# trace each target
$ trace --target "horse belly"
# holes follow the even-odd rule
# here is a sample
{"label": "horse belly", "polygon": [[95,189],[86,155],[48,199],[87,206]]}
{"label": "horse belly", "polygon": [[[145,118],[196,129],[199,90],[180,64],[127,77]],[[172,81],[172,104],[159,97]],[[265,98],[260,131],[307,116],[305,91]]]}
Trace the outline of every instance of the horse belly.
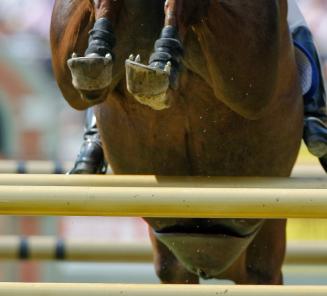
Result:
{"label": "horse belly", "polygon": [[296,110],[301,108],[301,104],[294,104],[295,100],[271,113],[261,120],[247,120],[233,112],[211,95],[210,91],[203,87],[197,91],[191,91],[195,98],[185,97],[182,91],[174,96],[171,107],[164,111],[155,111],[138,103],[126,93],[123,99],[117,92],[105,104],[98,107],[97,115],[107,156],[115,173],[130,174],[189,175],[224,175],[228,176],[247,175],[288,176],[294,164],[301,139],[302,117]]}
{"label": "horse belly", "polygon": [[[231,112],[223,112],[224,107],[220,106],[219,110],[217,109],[210,114],[199,115],[203,122],[197,121],[197,124],[192,124],[192,129],[189,133],[192,140],[189,146],[192,156],[193,167],[198,175],[211,175],[244,176],[258,175],[269,176],[288,176],[295,162],[300,142],[302,126],[300,120],[295,115],[294,120],[292,120],[279,114],[273,114],[267,118],[257,121],[253,121],[247,120]],[[209,120],[203,120],[207,115]]]}

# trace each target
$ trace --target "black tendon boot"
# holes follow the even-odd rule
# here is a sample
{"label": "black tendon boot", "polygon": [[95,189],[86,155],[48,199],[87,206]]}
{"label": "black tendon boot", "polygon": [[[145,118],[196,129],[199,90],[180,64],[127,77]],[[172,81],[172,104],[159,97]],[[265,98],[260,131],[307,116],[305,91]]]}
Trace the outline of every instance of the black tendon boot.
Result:
{"label": "black tendon boot", "polygon": [[308,28],[303,26],[299,26],[292,33],[294,43],[297,49],[297,58],[302,78],[302,82],[304,101],[304,127],[303,138],[310,152],[314,155],[320,158],[327,158],[327,121],[326,96],[323,77],[320,63],[317,51],[314,44],[312,35]]}
{"label": "black tendon boot", "polygon": [[159,39],[155,42],[154,51],[150,57],[149,62],[149,66],[163,70],[167,67],[167,64],[170,65],[170,87],[176,90],[178,82],[178,73],[180,69],[180,64],[181,58],[183,54],[183,47],[178,37],[178,31],[176,27],[170,26],[165,26],[162,30],[161,34]]}
{"label": "black tendon boot", "polygon": [[108,18],[103,17],[97,20],[94,25],[93,29],[90,31],[89,36],[88,47],[85,53],[85,56],[96,55],[104,57],[108,54],[112,55],[112,51],[116,41],[111,22]]}
{"label": "black tendon boot", "polygon": [[84,137],[84,141],[81,146],[79,154],[75,162],[74,168],[68,174],[105,174],[107,170],[107,165],[104,158],[104,154],[100,138],[99,132],[96,125],[96,119],[92,109],[91,108],[87,110],[86,116],[86,120]]}

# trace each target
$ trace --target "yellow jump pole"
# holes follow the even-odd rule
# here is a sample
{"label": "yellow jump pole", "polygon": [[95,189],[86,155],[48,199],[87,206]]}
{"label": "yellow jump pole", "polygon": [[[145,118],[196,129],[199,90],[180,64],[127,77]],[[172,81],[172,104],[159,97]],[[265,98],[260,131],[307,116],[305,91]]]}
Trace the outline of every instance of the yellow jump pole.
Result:
{"label": "yellow jump pole", "polygon": [[327,189],[286,189],[264,188],[169,188],[147,187],[71,187],[49,186],[45,187],[39,186],[0,186],[0,215],[72,216],[103,216],[148,217],[219,218],[327,218]]}
{"label": "yellow jump pole", "polygon": [[37,283],[33,284],[13,283],[0,283],[0,295],[21,296],[65,296],[63,295],[72,296],[122,296],[154,296],[180,295],[191,296],[214,296],[218,295],[239,296],[309,296],[327,296],[327,286],[243,286],[221,285],[169,285],[121,284],[41,284]]}
{"label": "yellow jump pole", "polygon": [[147,176],[137,175],[36,175],[30,174],[26,175],[16,174],[0,174],[0,185],[17,186],[69,186],[102,187],[190,187],[213,188],[287,188],[310,189],[327,189],[327,177],[305,178],[298,177],[286,178],[242,177],[195,177],[161,176],[145,175]]}
{"label": "yellow jump pole", "polygon": [[[26,260],[60,260],[71,261],[94,262],[118,262],[139,263],[152,262],[152,252],[150,244],[146,243],[118,243],[110,241],[93,241],[78,239],[59,239],[55,237],[46,236],[22,238],[17,236],[0,236],[0,260],[15,260],[19,259]],[[313,241],[300,241],[296,242],[288,242],[285,262],[286,264],[307,265],[327,265],[327,242]]]}

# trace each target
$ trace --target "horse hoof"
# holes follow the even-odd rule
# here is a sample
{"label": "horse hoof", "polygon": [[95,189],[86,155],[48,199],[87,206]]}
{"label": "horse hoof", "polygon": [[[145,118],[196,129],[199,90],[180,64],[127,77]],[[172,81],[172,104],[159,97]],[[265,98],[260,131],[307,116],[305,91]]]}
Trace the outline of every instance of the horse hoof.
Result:
{"label": "horse hoof", "polygon": [[125,61],[126,73],[127,89],[134,97],[140,103],[148,106],[155,110],[162,110],[166,109],[170,107],[170,103],[167,94],[170,82],[170,74],[171,66],[168,62],[164,70],[154,67],[141,64],[141,60],[139,54],[134,61],[134,57],[132,54],[129,59]]}
{"label": "horse hoof", "polygon": [[85,98],[91,100],[96,100],[101,92],[109,87],[112,81],[112,71],[113,65],[112,61],[112,57],[109,53],[104,57],[94,54],[83,57],[77,57],[76,54],[73,54],[71,59],[68,60],[67,63],[72,75],[72,83],[75,88],[82,94],[84,94]]}

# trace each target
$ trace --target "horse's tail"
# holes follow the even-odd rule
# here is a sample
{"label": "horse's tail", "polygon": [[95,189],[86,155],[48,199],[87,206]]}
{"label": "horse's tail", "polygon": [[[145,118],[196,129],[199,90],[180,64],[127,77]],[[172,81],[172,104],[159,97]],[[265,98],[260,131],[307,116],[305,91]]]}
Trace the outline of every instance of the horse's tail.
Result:
{"label": "horse's tail", "polygon": [[84,109],[89,107],[86,101],[82,101],[78,92],[76,91],[71,82],[71,75],[67,65],[67,61],[75,51],[78,55],[83,55],[87,47],[88,33],[93,26],[95,17],[93,0],[56,0],[52,15],[50,35],[52,55],[53,70],[62,93],[71,106],[77,109]]}

